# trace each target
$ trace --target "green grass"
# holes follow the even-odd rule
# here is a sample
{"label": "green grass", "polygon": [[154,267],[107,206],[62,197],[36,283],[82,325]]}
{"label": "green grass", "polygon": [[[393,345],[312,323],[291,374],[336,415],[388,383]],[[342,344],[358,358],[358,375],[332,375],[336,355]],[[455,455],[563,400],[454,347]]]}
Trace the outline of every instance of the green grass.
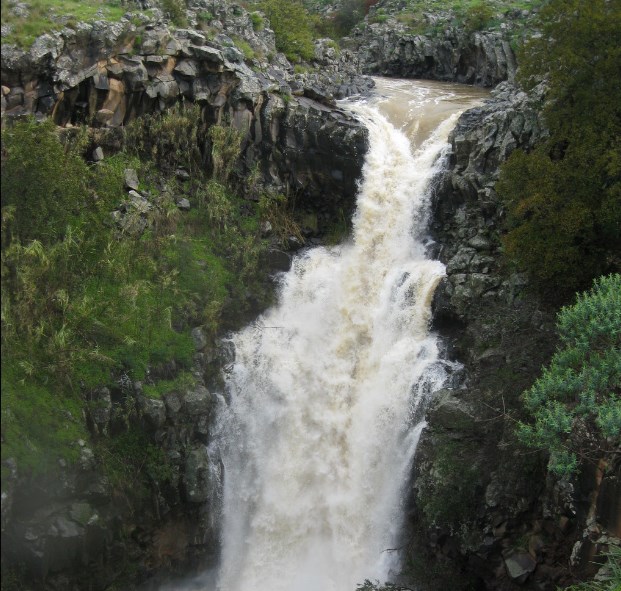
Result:
{"label": "green grass", "polygon": [[257,56],[255,51],[248,42],[241,38],[237,36],[233,36],[233,40],[237,49],[239,49],[243,54],[246,60],[253,60]]}
{"label": "green grass", "polygon": [[146,396],[153,399],[159,399],[166,394],[174,391],[178,392],[190,388],[196,384],[196,380],[190,372],[186,371],[181,371],[175,378],[168,380],[160,380],[153,384],[145,384],[143,387],[143,391]]}
{"label": "green grass", "polygon": [[[413,34],[422,34],[434,36],[440,35],[448,25],[454,26],[468,32],[485,29],[496,29],[504,21],[502,17],[507,11],[522,10],[531,10],[537,8],[543,4],[545,0],[491,0],[484,2],[480,0],[408,0],[406,6],[395,15],[396,19],[407,27],[409,32]],[[435,13],[446,13],[448,20],[432,25],[428,23],[424,17],[424,13]],[[385,22],[388,17],[380,8],[375,16],[371,16],[370,22]],[[528,23],[523,19],[518,19],[515,23],[520,30]]]}
{"label": "green grass", "polygon": [[3,362],[2,377],[2,402],[1,420],[3,441],[2,446],[2,460],[13,457],[17,463],[20,474],[39,473],[56,466],[59,459],[72,463],[78,459],[79,455],[78,439],[88,439],[88,434],[82,419],[82,410],[80,398],[68,391],[54,392],[45,381],[44,375],[26,377],[17,360]]}
{"label": "green grass", "polygon": [[[118,381],[122,375],[143,382],[146,396],[157,397],[172,389],[190,386],[193,381],[190,371],[195,350],[190,330],[199,324],[210,338],[239,326],[253,311],[269,302],[271,291],[260,262],[267,244],[260,238],[260,207],[237,196],[226,180],[239,153],[231,149],[231,133],[209,133],[219,181],[206,174],[201,152],[190,147],[205,143],[206,131],[200,129],[200,113],[192,107],[181,107],[157,119],[138,120],[128,135],[134,141],[122,152],[95,166],[78,165],[80,150],[62,145],[52,125],[23,121],[3,130],[2,205],[2,458],[15,457],[21,474],[54,470],[60,457],[72,463],[80,454],[75,441],[89,438],[83,417],[90,391],[106,385],[120,397]],[[148,228],[141,233],[122,233],[110,221],[110,212],[127,199],[123,178],[125,168],[136,168],[143,193],[150,192],[151,209],[147,215]],[[182,166],[194,172],[191,180],[182,184],[150,163],[154,153],[165,154],[170,171]],[[191,200],[191,211],[180,213],[175,201],[183,195]],[[57,204],[66,204],[71,215],[53,216]],[[165,375],[173,361],[174,373],[161,383],[149,376]],[[22,187],[36,178],[38,191],[25,193]],[[37,209],[51,214],[26,216],[17,213]],[[15,177],[22,183],[7,182]]]}
{"label": "green grass", "polygon": [[11,25],[13,29],[12,33],[3,39],[3,43],[12,43],[25,48],[29,47],[38,35],[55,30],[59,30],[66,26],[73,26],[80,21],[90,21],[100,18],[96,15],[101,9],[104,20],[117,21],[127,12],[127,7],[122,5],[121,0],[91,0],[84,2],[77,0],[28,0],[29,14],[26,18],[14,16],[7,0],[1,0],[1,23]]}

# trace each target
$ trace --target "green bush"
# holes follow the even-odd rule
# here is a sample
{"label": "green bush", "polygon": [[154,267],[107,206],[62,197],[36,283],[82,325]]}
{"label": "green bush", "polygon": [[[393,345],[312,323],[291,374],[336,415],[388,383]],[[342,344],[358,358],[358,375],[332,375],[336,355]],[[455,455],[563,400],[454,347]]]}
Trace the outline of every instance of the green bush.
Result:
{"label": "green bush", "polygon": [[464,19],[464,27],[467,32],[473,32],[482,30],[488,27],[494,16],[494,11],[489,5],[483,2],[478,2],[468,6]]}
{"label": "green bush", "polygon": [[1,201],[5,225],[2,230],[10,236],[25,243],[35,239],[47,244],[59,239],[65,234],[68,225],[76,222],[78,211],[86,197],[87,166],[78,156],[75,146],[63,146],[56,135],[53,123],[49,120],[39,123],[30,118],[19,124],[8,126],[2,133],[2,186]]}
{"label": "green bush", "polygon": [[259,31],[263,30],[264,26],[264,21],[262,16],[261,13],[257,12],[254,12],[250,13],[251,23],[252,21],[253,30],[258,32]]}
{"label": "green bush", "polygon": [[547,450],[551,455],[549,467],[551,471],[563,475],[575,473],[581,461],[597,461],[608,456],[621,436],[621,274],[598,278],[590,292],[579,295],[576,304],[562,309],[558,316],[557,325],[561,346],[542,375],[524,395],[525,408],[532,414],[533,423],[521,423],[517,434],[526,445]]}
{"label": "green bush", "polygon": [[165,172],[172,172],[178,168],[183,168],[192,173],[199,172],[203,167],[203,160],[199,146],[205,142],[206,127],[202,121],[200,107],[196,104],[181,103],[176,105],[162,114],[147,115],[129,125],[126,131],[126,145],[128,150],[142,159],[153,161],[159,169]]}
{"label": "green bush", "polygon": [[314,55],[313,32],[313,20],[299,0],[262,0],[261,7],[268,19],[275,34],[277,49],[285,54],[287,58],[294,62],[311,59]]}
{"label": "green bush", "polygon": [[541,11],[542,36],[527,45],[521,58],[523,83],[530,88],[547,76],[549,88],[544,109],[544,116],[550,131],[550,137],[529,154],[517,150],[502,168],[497,190],[507,205],[508,228],[503,243],[509,257],[530,274],[534,284],[544,291],[566,298],[577,290],[587,288],[594,277],[619,270],[621,265],[621,114],[616,97],[621,96],[621,12],[615,3],[604,0],[552,0]]}
{"label": "green bush", "polygon": [[108,440],[100,442],[98,449],[99,454],[103,461],[106,471],[114,485],[122,489],[128,490],[133,495],[146,497],[152,483],[162,484],[172,479],[174,472],[169,460],[164,451],[149,441],[144,432],[134,428]]}
{"label": "green bush", "polygon": [[241,150],[241,145],[243,137],[242,133],[232,126],[211,126],[207,134],[211,144],[211,156],[213,177],[219,181],[226,182],[229,178],[240,154]]}
{"label": "green bush", "polygon": [[333,20],[334,27],[337,35],[344,36],[348,34],[353,28],[357,24],[363,20],[365,15],[365,2],[362,0],[344,0],[341,4]]}
{"label": "green bush", "polygon": [[186,3],[185,0],[162,0],[162,7],[164,12],[176,26],[183,27],[187,25]]}

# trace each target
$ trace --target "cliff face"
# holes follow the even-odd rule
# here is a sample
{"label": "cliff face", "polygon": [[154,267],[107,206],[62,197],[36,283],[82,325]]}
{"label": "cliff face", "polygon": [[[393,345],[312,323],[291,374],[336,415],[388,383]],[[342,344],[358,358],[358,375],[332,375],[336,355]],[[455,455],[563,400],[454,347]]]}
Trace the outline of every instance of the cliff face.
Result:
{"label": "cliff face", "polygon": [[498,86],[488,104],[464,113],[450,137],[452,151],[448,168],[436,182],[432,230],[439,258],[447,265],[447,276],[438,289],[434,303],[434,327],[445,339],[447,359],[460,363],[448,388],[438,393],[417,451],[413,480],[410,533],[414,542],[410,550],[414,562],[424,556],[446,575],[427,581],[430,589],[442,588],[531,589],[552,589],[572,581],[571,575],[594,573],[590,559],[619,533],[619,503],[604,504],[619,491],[619,465],[607,471],[585,468],[579,480],[561,482],[547,475],[545,456],[525,450],[515,441],[514,422],[523,417],[519,395],[535,381],[554,351],[556,340],[554,330],[555,311],[527,290],[527,278],[504,267],[499,236],[505,211],[494,189],[500,166],[515,148],[529,149],[546,133],[537,113],[542,99],[541,91],[529,96],[506,83]]}
{"label": "cliff face", "polygon": [[[183,100],[199,103],[203,120],[209,124],[230,123],[245,134],[242,159],[243,176],[258,166],[263,185],[295,197],[298,208],[321,212],[320,223],[332,217],[351,213],[354,203],[356,180],[359,176],[366,147],[366,130],[349,115],[336,107],[327,85],[331,83],[341,96],[367,89],[371,83],[350,72],[335,74],[325,80],[308,76],[296,77],[291,66],[282,55],[276,54],[272,33],[266,28],[258,39],[246,12],[241,17],[226,13],[226,32],[185,29],[173,30],[161,22],[150,21],[137,25],[129,18],[117,23],[98,22],[39,37],[28,53],[9,46],[2,51],[2,114],[8,117],[30,114],[40,117],[51,116],[60,127],[87,124],[108,129],[119,128],[143,114],[162,111]],[[236,34],[255,42],[257,55],[276,55],[269,63],[265,57],[246,58],[236,47],[230,36]]]}
{"label": "cliff face", "polygon": [[360,47],[360,55],[363,65],[363,72],[387,76],[410,78],[418,78],[457,82],[482,86],[493,86],[501,81],[513,79],[517,66],[514,53],[507,37],[498,32],[483,31],[466,34],[454,28],[448,28],[441,37],[434,38],[426,35],[416,35],[390,25],[375,23],[358,32],[353,38],[356,45]]}

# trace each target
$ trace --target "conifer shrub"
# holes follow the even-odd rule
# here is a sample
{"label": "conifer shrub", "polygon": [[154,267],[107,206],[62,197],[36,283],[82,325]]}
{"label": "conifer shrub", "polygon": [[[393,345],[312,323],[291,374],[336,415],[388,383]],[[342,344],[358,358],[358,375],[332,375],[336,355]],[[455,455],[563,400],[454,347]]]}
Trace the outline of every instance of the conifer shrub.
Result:
{"label": "conifer shrub", "polygon": [[565,307],[559,312],[557,323],[560,345],[550,364],[531,388],[523,396],[526,408],[532,416],[532,422],[521,423],[517,434],[527,446],[544,449],[550,453],[549,470],[560,475],[569,475],[575,472],[582,463],[612,458],[621,438],[621,275],[615,274],[597,279],[590,291],[579,295],[574,305]]}

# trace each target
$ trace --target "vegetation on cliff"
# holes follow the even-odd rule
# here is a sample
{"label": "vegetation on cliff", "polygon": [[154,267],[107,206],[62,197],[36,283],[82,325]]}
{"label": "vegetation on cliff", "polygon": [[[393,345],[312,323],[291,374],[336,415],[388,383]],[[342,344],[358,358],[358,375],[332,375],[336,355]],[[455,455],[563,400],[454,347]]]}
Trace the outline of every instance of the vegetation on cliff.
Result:
{"label": "vegetation on cliff", "polygon": [[313,35],[313,23],[309,14],[301,2],[295,0],[285,2],[281,0],[263,0],[259,5],[266,15],[275,33],[277,49],[285,54],[293,62],[310,59],[314,56]]}
{"label": "vegetation on cliff", "polygon": [[[87,436],[83,415],[93,388],[104,386],[120,391],[126,383],[143,382],[147,388],[158,377],[182,379],[191,365],[194,346],[189,330],[199,324],[211,336],[241,321],[248,309],[265,301],[269,292],[261,279],[261,257],[266,245],[259,232],[260,216],[271,208],[237,198],[227,178],[237,154],[231,130],[219,128],[207,136],[197,107],[178,109],[134,123],[127,132],[127,150],[91,166],[80,157],[88,138],[82,133],[62,144],[51,122],[19,121],[2,132],[2,364],[2,456],[16,458],[21,473],[49,469],[59,456],[74,461],[79,451],[76,440]],[[149,197],[132,203],[123,184],[127,167],[139,170],[140,194]],[[209,146],[210,174],[198,146],[199,137]],[[171,176],[180,166],[193,174],[182,182]],[[190,211],[181,211],[176,202],[186,194],[192,202]],[[110,213],[125,210],[122,228]],[[161,160],[161,172],[153,165]]]}
{"label": "vegetation on cliff", "polygon": [[562,309],[558,315],[557,325],[561,346],[542,375],[524,395],[525,406],[534,418],[534,424],[520,424],[519,436],[530,447],[547,449],[551,455],[549,469],[560,475],[568,475],[575,471],[580,463],[590,462],[595,465],[615,453],[615,447],[621,437],[621,274],[598,278],[591,291],[579,295],[576,304]]}
{"label": "vegetation on cliff", "polygon": [[621,95],[621,10],[618,3],[605,0],[551,0],[541,12],[542,35],[527,44],[521,56],[522,79],[527,87],[533,87],[544,79],[547,87],[544,115],[550,131],[549,138],[529,154],[517,149],[503,167],[497,189],[508,208],[508,231],[502,239],[507,255],[529,273],[534,283],[543,291],[565,300],[577,290],[586,288],[595,277],[621,269],[621,128],[621,110],[617,101]]}
{"label": "vegetation on cliff", "polygon": [[78,0],[31,0],[27,3],[21,3],[17,6],[8,0],[1,0],[1,20],[3,28],[7,27],[6,36],[3,31],[3,42],[14,43],[23,46],[30,46],[36,37],[50,30],[60,29],[64,26],[73,27],[80,21],[88,21],[101,18],[111,21],[117,21],[128,11],[121,0],[96,0],[82,3]]}

